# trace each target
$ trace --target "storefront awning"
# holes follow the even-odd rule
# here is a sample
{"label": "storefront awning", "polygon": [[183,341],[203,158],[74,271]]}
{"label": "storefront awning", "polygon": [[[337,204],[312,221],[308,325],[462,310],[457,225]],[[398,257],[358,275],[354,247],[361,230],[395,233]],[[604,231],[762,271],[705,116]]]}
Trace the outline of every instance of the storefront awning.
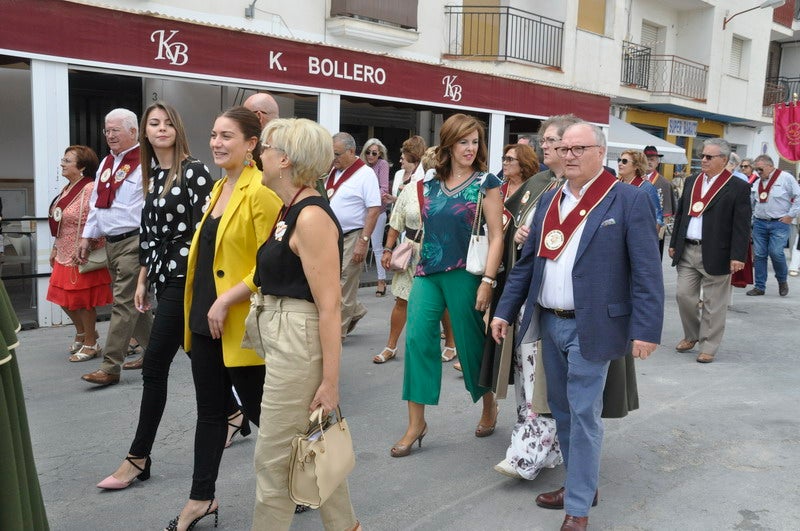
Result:
{"label": "storefront awning", "polygon": [[628,149],[642,150],[646,146],[651,145],[656,147],[659,153],[664,155],[661,162],[668,164],[687,164],[685,149],[648,133],[614,116],[609,116],[608,158],[613,159],[617,157],[624,151]]}

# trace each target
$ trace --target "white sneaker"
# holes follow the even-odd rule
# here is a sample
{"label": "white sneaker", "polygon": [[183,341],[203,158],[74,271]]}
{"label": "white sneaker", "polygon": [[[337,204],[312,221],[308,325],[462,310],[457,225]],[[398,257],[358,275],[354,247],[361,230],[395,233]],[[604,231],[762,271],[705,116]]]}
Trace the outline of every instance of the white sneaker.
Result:
{"label": "white sneaker", "polygon": [[794,277],[797,276],[798,276],[798,270],[790,270],[789,273],[789,275]]}
{"label": "white sneaker", "polygon": [[508,477],[516,479],[522,479],[522,477],[512,466],[506,459],[504,459],[492,468],[496,471]]}

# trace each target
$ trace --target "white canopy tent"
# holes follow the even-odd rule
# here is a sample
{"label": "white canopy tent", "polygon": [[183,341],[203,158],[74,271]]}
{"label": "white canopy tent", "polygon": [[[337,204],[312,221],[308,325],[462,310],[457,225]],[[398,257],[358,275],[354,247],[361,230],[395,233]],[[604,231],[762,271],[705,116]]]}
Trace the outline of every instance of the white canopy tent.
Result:
{"label": "white canopy tent", "polygon": [[609,160],[615,160],[624,151],[628,149],[642,150],[646,146],[651,145],[656,147],[659,154],[663,154],[662,162],[668,164],[687,164],[685,149],[648,133],[614,116],[609,116],[609,129],[607,142],[608,148],[607,156]]}

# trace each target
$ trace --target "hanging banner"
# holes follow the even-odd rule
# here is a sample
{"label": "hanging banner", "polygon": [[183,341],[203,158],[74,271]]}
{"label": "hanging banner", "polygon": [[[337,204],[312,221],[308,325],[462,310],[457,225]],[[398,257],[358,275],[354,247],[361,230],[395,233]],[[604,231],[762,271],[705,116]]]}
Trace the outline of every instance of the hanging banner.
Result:
{"label": "hanging banner", "polygon": [[774,139],[777,150],[781,157],[786,160],[793,163],[800,161],[800,110],[796,102],[784,104],[785,103],[776,104],[774,110]]}

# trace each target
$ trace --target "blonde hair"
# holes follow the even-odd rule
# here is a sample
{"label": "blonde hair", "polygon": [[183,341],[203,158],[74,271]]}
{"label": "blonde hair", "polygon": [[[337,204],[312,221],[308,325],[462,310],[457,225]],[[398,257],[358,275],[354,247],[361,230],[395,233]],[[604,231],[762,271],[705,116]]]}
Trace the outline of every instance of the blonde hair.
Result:
{"label": "blonde hair", "polygon": [[620,157],[625,155],[629,155],[631,159],[631,164],[635,171],[635,176],[642,177],[647,174],[647,159],[642,151],[634,150],[626,150],[621,153]]}
{"label": "blonde hair", "polygon": [[333,159],[333,141],[331,135],[326,129],[315,122],[302,118],[293,118],[289,119],[273,119],[265,127],[261,136],[261,142],[270,144],[272,148],[277,149],[285,153],[292,164],[291,170],[291,181],[296,186],[315,186],[318,178],[328,170]]}
{"label": "blonde hair", "polygon": [[423,170],[427,172],[430,169],[435,167],[436,163],[436,154],[437,146],[434,145],[427,148],[424,152],[420,160]]}

